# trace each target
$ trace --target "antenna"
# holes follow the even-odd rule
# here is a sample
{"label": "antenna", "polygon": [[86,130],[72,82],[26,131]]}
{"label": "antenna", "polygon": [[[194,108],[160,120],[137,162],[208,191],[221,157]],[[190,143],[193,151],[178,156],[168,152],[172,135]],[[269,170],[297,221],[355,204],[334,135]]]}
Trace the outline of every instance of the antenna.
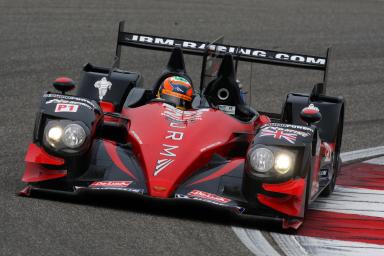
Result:
{"label": "antenna", "polygon": [[[252,89],[252,85],[253,69],[253,63],[251,63],[250,77],[249,88],[251,91]],[[250,90],[249,96],[250,94],[249,99],[249,106],[252,107],[252,93]]]}
{"label": "antenna", "polygon": [[109,70],[108,77],[111,77],[112,72],[117,69],[119,68],[120,62],[120,58],[117,56],[115,56],[111,69]]}
{"label": "antenna", "polygon": [[200,97],[202,97],[202,93],[204,85],[205,79],[205,72],[207,63],[207,59],[209,52],[209,47],[206,47],[204,51],[204,53],[202,65],[202,69],[200,77],[200,82],[199,93]]}
{"label": "antenna", "polygon": [[322,94],[325,95],[326,93],[326,89],[328,82],[328,74],[330,59],[330,57],[332,50],[330,47],[328,49],[327,47],[326,60],[324,73],[323,80],[323,87]]}
{"label": "antenna", "polygon": [[124,31],[125,21],[120,21],[119,24],[118,35],[116,48],[114,64],[115,67],[118,68],[120,67],[120,63],[121,49],[121,44],[119,44],[120,33]]}
{"label": "antenna", "polygon": [[235,72],[237,75],[238,66],[239,58],[236,58],[240,55],[238,49],[236,49],[236,53],[235,64]]}

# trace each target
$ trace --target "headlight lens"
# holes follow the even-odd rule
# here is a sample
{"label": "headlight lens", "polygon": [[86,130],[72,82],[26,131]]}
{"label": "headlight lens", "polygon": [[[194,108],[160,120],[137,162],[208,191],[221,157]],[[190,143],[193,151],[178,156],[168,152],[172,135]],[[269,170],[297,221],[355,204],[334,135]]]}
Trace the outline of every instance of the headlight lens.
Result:
{"label": "headlight lens", "polygon": [[270,170],[274,166],[275,158],[274,160],[274,155],[272,151],[266,148],[258,148],[251,152],[251,153],[249,158],[251,166],[255,171],[264,173]]}
{"label": "headlight lens", "polygon": [[86,137],[86,134],[84,130],[80,125],[76,124],[68,124],[64,129],[64,133],[62,137],[62,142],[63,140],[64,145],[70,148],[77,148],[81,146],[85,141]]}
{"label": "headlight lens", "polygon": [[46,137],[47,141],[51,146],[55,146],[61,139],[63,133],[63,129],[59,126],[54,126],[49,129],[47,134]]}
{"label": "headlight lens", "polygon": [[285,174],[291,169],[293,164],[293,160],[291,156],[285,153],[279,153],[275,158],[275,162],[274,167],[277,172],[281,174]]}

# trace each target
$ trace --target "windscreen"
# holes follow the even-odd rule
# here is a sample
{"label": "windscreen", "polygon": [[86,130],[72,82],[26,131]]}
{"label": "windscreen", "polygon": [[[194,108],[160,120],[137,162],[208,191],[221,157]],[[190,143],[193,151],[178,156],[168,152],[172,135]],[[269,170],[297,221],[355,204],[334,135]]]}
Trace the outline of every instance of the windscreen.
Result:
{"label": "windscreen", "polygon": [[[215,40],[206,47],[206,51],[204,56],[201,76],[201,80],[200,91],[202,92],[207,86],[210,82],[216,78],[222,62],[224,54],[219,48],[223,43],[223,37],[219,37],[219,38]],[[252,103],[251,102],[250,95],[250,88],[252,76],[251,67],[252,63],[250,62],[239,61],[239,59],[235,57],[238,55],[235,51],[234,56],[234,61],[236,76],[243,100],[248,104]]]}
{"label": "windscreen", "polygon": [[200,91],[202,92],[205,87],[214,79],[217,77],[217,74],[221,64],[222,58],[221,59],[219,52],[215,46],[218,44],[223,44],[223,38],[222,36],[211,42],[208,46],[207,44],[205,55],[203,60],[200,87]]}

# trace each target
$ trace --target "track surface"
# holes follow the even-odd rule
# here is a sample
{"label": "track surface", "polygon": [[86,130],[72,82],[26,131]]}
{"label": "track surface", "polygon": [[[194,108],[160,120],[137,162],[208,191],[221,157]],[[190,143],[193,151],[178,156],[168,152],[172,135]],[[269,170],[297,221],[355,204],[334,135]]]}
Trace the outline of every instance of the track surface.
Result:
{"label": "track surface", "polygon": [[[0,174],[0,255],[146,255],[153,254],[196,255],[251,254],[234,234],[224,218],[214,221],[221,213],[210,214],[206,211],[180,210],[174,207],[143,206],[138,202],[119,207],[101,202],[85,205],[53,201],[21,198],[14,195],[22,186],[20,179],[23,169],[23,158],[31,136],[35,114],[42,91],[50,89],[49,84],[56,76],[65,75],[78,79],[82,65],[88,61],[98,65],[111,65],[118,21],[124,19],[128,21],[127,30],[201,40],[210,40],[224,33],[228,43],[314,54],[322,54],[327,46],[335,47],[329,80],[329,94],[343,94],[348,102],[345,127],[343,151],[383,145],[384,135],[381,130],[384,126],[383,112],[384,54],[384,1],[330,1],[301,0],[285,1],[192,1],[115,1],[111,3],[99,0],[83,1],[45,1],[0,0],[0,105],[2,110],[0,114],[0,163],[2,167]],[[279,111],[285,92],[290,88],[298,90],[309,90],[316,79],[311,79],[311,73],[273,69],[267,74],[268,67],[258,67],[253,69],[257,76],[254,92],[258,94],[267,89],[268,96],[253,99],[257,107]],[[139,60],[145,53],[140,51],[129,58],[126,67],[144,71],[149,86],[166,62],[150,52],[152,67],[148,68],[149,58]],[[189,70],[195,71],[194,67],[188,66]]]}

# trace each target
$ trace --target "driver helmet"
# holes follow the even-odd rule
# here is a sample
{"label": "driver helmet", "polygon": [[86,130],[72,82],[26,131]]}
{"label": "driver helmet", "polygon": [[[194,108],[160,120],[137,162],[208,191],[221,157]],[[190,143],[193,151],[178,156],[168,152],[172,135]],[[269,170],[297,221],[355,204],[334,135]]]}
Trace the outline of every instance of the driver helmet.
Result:
{"label": "driver helmet", "polygon": [[160,86],[157,94],[157,98],[161,98],[174,104],[176,108],[183,110],[189,109],[192,107],[192,103],[193,89],[191,84],[186,78],[179,76],[170,76],[164,80]]}

